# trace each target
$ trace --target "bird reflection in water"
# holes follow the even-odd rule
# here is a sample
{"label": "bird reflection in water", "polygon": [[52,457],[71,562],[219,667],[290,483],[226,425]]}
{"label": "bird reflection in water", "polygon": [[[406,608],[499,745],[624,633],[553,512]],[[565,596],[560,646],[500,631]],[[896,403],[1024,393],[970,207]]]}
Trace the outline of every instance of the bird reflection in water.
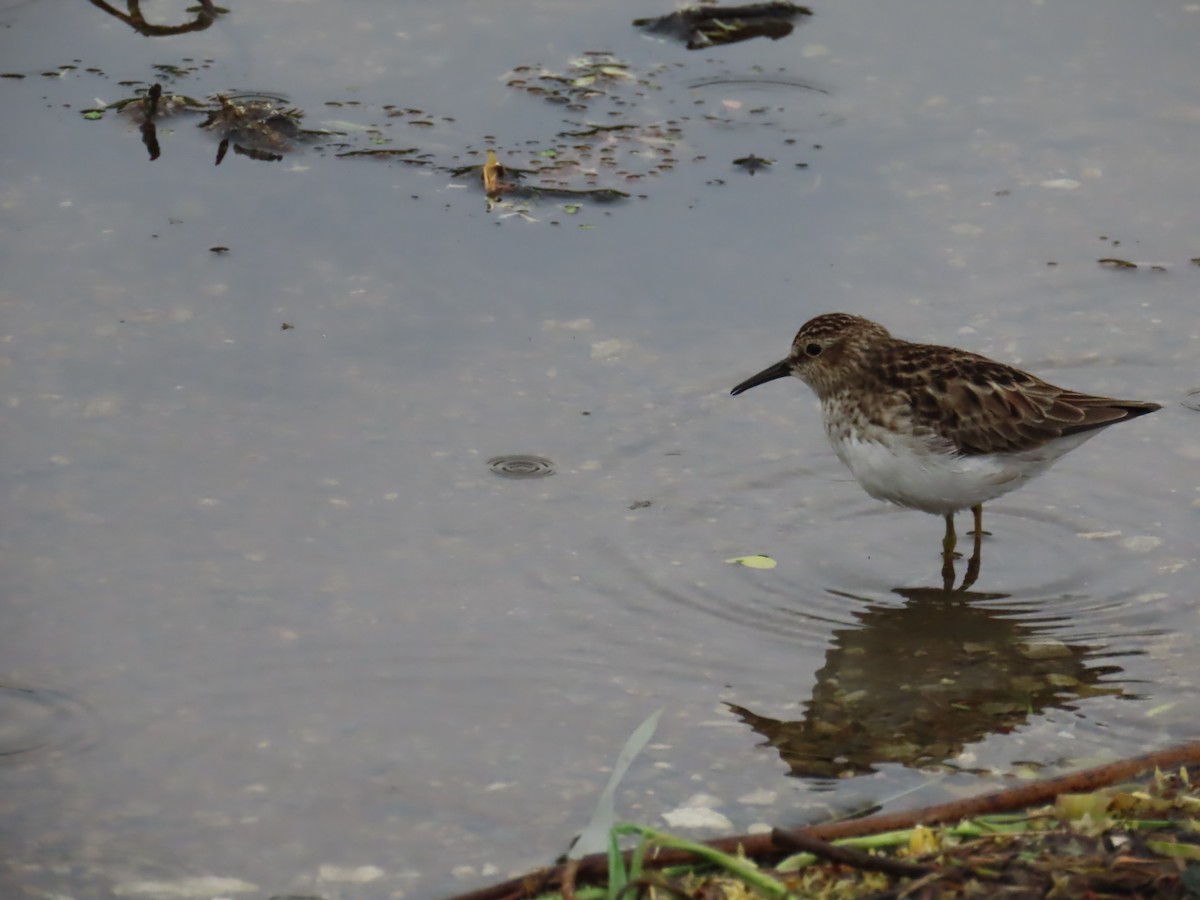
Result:
{"label": "bird reflection in water", "polygon": [[869,605],[855,613],[858,626],[837,630],[801,720],[778,720],[730,703],[730,709],[777,750],[795,776],[829,778],[868,773],[879,763],[899,763],[912,768],[945,763],[960,755],[964,747],[992,735],[1008,733],[1049,709],[1073,709],[1077,700],[1098,695],[1130,697],[1112,678],[1123,671],[1119,666],[1093,664],[1106,648],[1092,644],[1070,644],[1053,637],[1055,622],[1039,611],[975,604],[1003,599],[1008,595],[943,591],[931,588],[896,588],[908,602],[901,606]]}

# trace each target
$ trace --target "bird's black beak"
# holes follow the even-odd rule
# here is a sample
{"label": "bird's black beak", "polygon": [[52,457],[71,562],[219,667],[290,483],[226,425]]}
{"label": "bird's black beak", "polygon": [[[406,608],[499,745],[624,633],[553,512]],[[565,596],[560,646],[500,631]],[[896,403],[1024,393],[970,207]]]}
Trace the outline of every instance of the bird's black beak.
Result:
{"label": "bird's black beak", "polygon": [[792,374],[790,363],[788,359],[784,359],[744,381],[732,389],[731,394],[737,395],[749,389],[773,380],[786,377]]}

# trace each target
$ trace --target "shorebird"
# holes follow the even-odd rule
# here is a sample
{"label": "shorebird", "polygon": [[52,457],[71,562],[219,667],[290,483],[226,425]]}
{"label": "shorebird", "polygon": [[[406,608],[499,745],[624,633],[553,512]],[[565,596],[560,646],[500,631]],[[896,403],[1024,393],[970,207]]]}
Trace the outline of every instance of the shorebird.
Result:
{"label": "shorebird", "polygon": [[978,575],[983,503],[1019,488],[1065,454],[1109,426],[1161,409],[1158,403],[1095,396],[1056,386],[1027,372],[969,351],[945,346],[913,343],[893,337],[883,326],[855,314],[831,313],[813,318],[798,331],[787,357],[732,388],[732,395],[792,374],[809,385],[819,398],[825,430],[835,453],[872,498],[945,517],[943,577],[949,573],[948,591],[953,584],[954,513],[970,508],[974,516],[974,551],[961,590],[970,586]]}

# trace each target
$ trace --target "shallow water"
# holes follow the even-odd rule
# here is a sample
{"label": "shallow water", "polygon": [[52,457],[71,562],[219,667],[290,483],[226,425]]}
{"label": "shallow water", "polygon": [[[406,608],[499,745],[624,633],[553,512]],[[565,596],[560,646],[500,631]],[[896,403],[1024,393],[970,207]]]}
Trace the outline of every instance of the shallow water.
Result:
{"label": "shallow water", "polygon": [[[97,10],[22,3],[3,9],[3,59],[0,92],[10,122],[0,153],[3,451],[0,455],[0,809],[10,853],[0,870],[5,891],[76,897],[182,895],[444,896],[550,860],[587,820],[622,741],[655,707],[666,710],[655,741],[616,795],[620,814],[654,824],[677,807],[713,804],[734,827],[794,823],[873,803],[927,803],[1032,768],[1059,770],[1193,736],[1198,414],[1179,402],[1197,386],[1200,205],[1193,195],[1197,9],[1072,3],[996,8],[848,3],[820,10],[790,37],[695,52],[638,35],[629,21],[663,11],[635,5],[262,4],[187,36],[147,40]],[[804,319],[838,308],[877,318],[902,337],[967,346],[1080,390],[1164,402],[1164,410],[1091,440],[1026,489],[987,505],[982,573],[968,605],[938,597],[941,521],[872,502],[831,454],[808,390],[788,380],[730,399],[729,388],[780,357]],[[283,94],[320,126],[369,148],[368,124],[429,155],[431,166],[339,157],[322,142],[270,163],[231,154],[214,167],[217,141],[186,118],[160,124],[161,157],[151,163],[133,122],[79,115],[188,58],[197,70],[166,85],[195,97],[239,90]],[[474,183],[444,170],[481,161],[487,134],[512,166],[611,111],[679,124],[674,167],[629,182],[615,172],[660,164],[658,138],[643,131],[601,181],[635,195],[616,205],[547,200],[489,207]],[[587,50],[608,50],[654,82],[575,112],[506,86],[518,65],[560,71]],[[521,453],[552,461],[549,477],[498,478],[488,462]],[[893,715],[860,755],[848,730]],[[385,105],[420,109],[433,126],[387,117]],[[754,552],[779,563],[759,571],[725,562]],[[752,154],[776,161],[752,176],[731,163]],[[1139,266],[1117,272],[1095,262],[1115,255]]]}

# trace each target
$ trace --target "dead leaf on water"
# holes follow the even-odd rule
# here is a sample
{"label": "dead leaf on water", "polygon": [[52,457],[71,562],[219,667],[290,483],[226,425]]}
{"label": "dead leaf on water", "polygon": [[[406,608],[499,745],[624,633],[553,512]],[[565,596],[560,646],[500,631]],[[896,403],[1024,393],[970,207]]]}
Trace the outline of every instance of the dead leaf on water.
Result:
{"label": "dead leaf on water", "polygon": [[760,569],[772,569],[777,566],[777,562],[772,558],[765,555],[758,554],[731,558],[725,560],[726,563],[742,565],[749,568]]}
{"label": "dead leaf on water", "polygon": [[501,189],[500,177],[503,173],[503,166],[499,163],[494,150],[488,149],[486,162],[482,169],[482,175],[485,191],[488,195],[499,193]]}

